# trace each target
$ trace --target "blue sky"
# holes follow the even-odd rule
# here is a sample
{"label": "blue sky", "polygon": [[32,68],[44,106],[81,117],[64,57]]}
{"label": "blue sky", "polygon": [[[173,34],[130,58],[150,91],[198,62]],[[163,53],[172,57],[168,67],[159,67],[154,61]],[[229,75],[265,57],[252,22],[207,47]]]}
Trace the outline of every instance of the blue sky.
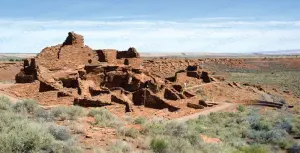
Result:
{"label": "blue sky", "polygon": [[190,0],[183,1],[175,0],[103,0],[75,0],[71,1],[67,0],[53,0],[49,1],[31,0],[0,0],[0,53],[7,52],[38,52],[45,47],[62,43],[69,31],[74,31],[85,36],[85,44],[95,49],[106,48],[115,48],[121,50],[126,49],[132,45],[142,52],[230,52],[241,53],[263,51],[300,49],[300,1],[294,0]]}

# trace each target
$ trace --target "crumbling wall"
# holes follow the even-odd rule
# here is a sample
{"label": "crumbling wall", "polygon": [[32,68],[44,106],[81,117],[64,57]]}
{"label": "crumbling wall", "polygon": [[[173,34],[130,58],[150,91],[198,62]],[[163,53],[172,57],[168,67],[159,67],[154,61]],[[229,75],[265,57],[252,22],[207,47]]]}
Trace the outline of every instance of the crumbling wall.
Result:
{"label": "crumbling wall", "polygon": [[176,93],[178,92],[174,91],[171,89],[166,88],[164,94],[164,98],[170,100],[178,100],[182,98]]}
{"label": "crumbling wall", "polygon": [[118,51],[114,49],[111,49],[95,50],[96,54],[97,52],[99,62],[106,62],[109,64],[120,64],[129,65],[135,67],[137,67],[141,65],[142,63],[142,59],[141,59],[139,54],[136,50],[136,49],[132,47],[125,51]]}
{"label": "crumbling wall", "polygon": [[185,69],[187,70],[181,70],[177,72],[176,72],[174,77],[166,78],[168,80],[172,82],[179,82],[177,81],[185,82],[187,79],[187,77],[194,78],[201,80],[205,83],[209,83],[214,80],[213,78],[209,76],[209,72],[205,71],[204,71],[198,66],[194,65],[190,65]]}
{"label": "crumbling wall", "polygon": [[134,47],[130,47],[127,51],[118,51],[117,54],[117,59],[128,58],[140,58],[140,56],[136,49]]}
{"label": "crumbling wall", "polygon": [[71,45],[79,47],[83,47],[84,45],[84,39],[82,35],[77,34],[73,32],[69,32],[67,37],[63,44],[63,46],[67,45]]}
{"label": "crumbling wall", "polygon": [[117,55],[117,53],[118,51],[114,49],[104,49],[102,50],[95,50],[98,56],[98,60],[101,62],[105,62],[112,63],[112,64],[116,63]]}
{"label": "crumbling wall", "polygon": [[16,83],[30,83],[34,82],[37,78],[36,64],[35,59],[30,59],[30,62],[29,59],[25,59],[23,64],[23,68],[21,70],[15,77]]}
{"label": "crumbling wall", "polygon": [[44,48],[41,52],[37,55],[36,60],[37,65],[40,65],[50,70],[60,69],[64,67],[73,68],[79,68],[77,67],[81,65],[92,64],[98,64],[98,57],[96,53],[90,48],[89,47],[84,45],[83,35],[82,37],[81,35],[71,32],[70,32],[64,43],[59,45]]}
{"label": "crumbling wall", "polygon": [[142,105],[146,107],[157,109],[161,109],[168,108],[169,111],[175,111],[179,109],[179,108],[173,106],[168,104],[164,99],[156,95],[148,89],[141,89],[133,93],[133,103],[136,105]]}

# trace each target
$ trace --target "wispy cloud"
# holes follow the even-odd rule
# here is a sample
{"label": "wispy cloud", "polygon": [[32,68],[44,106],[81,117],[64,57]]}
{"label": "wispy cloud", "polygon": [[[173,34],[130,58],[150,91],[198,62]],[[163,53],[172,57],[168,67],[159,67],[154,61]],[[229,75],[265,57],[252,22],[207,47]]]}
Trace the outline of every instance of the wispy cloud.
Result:
{"label": "wispy cloud", "polygon": [[254,21],[231,17],[206,18],[203,20],[187,19],[183,21],[144,20],[127,20],[125,16],[114,17],[117,20],[50,20],[0,19],[0,52],[38,52],[44,47],[62,43],[69,31],[75,31],[85,36],[86,44],[93,48],[110,48],[125,49],[131,46],[135,46],[141,51],[147,52],[152,51],[181,52],[203,51],[204,52],[243,52],[269,50],[279,50],[300,48],[300,21]]}

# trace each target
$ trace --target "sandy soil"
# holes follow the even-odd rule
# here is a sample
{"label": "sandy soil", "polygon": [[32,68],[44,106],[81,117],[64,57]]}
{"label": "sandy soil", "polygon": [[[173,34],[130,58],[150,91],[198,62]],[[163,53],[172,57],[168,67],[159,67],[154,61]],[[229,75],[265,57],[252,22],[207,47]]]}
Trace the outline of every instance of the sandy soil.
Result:
{"label": "sandy soil", "polygon": [[19,73],[21,66],[22,68],[23,63],[21,62],[0,62],[0,82],[10,82],[14,81],[15,77],[16,74]]}

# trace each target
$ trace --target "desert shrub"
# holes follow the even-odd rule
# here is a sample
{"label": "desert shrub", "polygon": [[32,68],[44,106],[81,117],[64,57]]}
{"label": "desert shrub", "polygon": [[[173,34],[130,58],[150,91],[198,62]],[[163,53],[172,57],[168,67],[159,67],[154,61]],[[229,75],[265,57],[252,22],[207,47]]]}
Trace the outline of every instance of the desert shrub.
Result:
{"label": "desert shrub", "polygon": [[200,134],[194,133],[190,133],[184,137],[187,141],[189,141],[190,144],[195,148],[200,148],[203,144],[204,143],[202,139],[199,135]]}
{"label": "desert shrub", "polygon": [[94,117],[95,119],[95,125],[106,127],[117,127],[121,125],[122,124],[120,120],[114,115],[110,112],[104,108],[92,108],[89,113],[89,115]]}
{"label": "desert shrub", "polygon": [[[299,117],[284,111],[280,110],[267,110],[262,113],[256,108],[247,107],[242,113],[241,111],[234,113],[227,112],[214,113],[204,116],[199,116],[198,119],[191,120],[187,122],[188,128],[188,133],[193,132],[200,134],[200,133],[214,138],[219,138],[225,144],[220,146],[222,149],[227,148],[232,151],[232,149],[237,148],[242,148],[254,144],[259,144],[270,145],[274,146],[275,150],[285,149],[290,148],[294,141],[292,137],[300,128]],[[200,142],[201,149],[199,150],[203,151],[204,147]],[[195,148],[196,147],[190,140],[190,144]]]}
{"label": "desert shrub", "polygon": [[257,130],[270,130],[272,127],[271,123],[269,121],[263,120],[259,119],[261,120],[256,120],[252,122],[250,126],[251,126],[252,129]]}
{"label": "desert shrub", "polygon": [[187,123],[186,125],[184,122],[170,122],[166,124],[165,127],[165,133],[168,135],[178,137],[182,137],[186,135],[187,135],[188,129]]}
{"label": "desert shrub", "polygon": [[65,106],[57,106],[59,107],[55,107],[51,109],[51,114],[55,117],[60,119],[61,120],[65,120],[69,118],[68,111],[69,113],[69,109]]}
{"label": "desert shrub", "polygon": [[0,110],[10,110],[12,108],[12,104],[9,98],[5,96],[0,96]]}
{"label": "desert shrub", "polygon": [[143,125],[143,130],[142,128],[141,133],[145,134],[146,135],[150,135],[154,136],[157,135],[161,135],[165,133],[165,125],[166,123],[162,120],[153,120],[149,122],[147,122],[147,123]]}
{"label": "desert shrub", "polygon": [[55,107],[51,109],[51,112],[53,116],[60,120],[75,120],[79,117],[81,117],[85,115],[85,111],[84,108],[83,108],[79,106],[57,106],[59,107]]}
{"label": "desert shrub", "polygon": [[46,152],[53,153],[81,153],[83,152],[82,148],[79,147],[78,144],[75,144],[71,141],[63,142],[65,141],[55,141],[47,151],[46,149]]}
{"label": "desert shrub", "polygon": [[95,125],[97,125],[103,127],[117,127],[122,125],[122,122],[116,117],[110,117],[106,116],[96,115],[95,118]]}
{"label": "desert shrub", "polygon": [[123,116],[123,119],[125,122],[130,124],[131,122],[132,124],[134,120],[133,119],[131,116],[125,115],[127,116]]}
{"label": "desert shrub", "polygon": [[259,145],[249,145],[251,146],[246,146],[241,148],[240,150],[235,152],[236,153],[267,153],[271,152],[269,148],[267,146]]}
{"label": "desert shrub", "polygon": [[65,127],[53,124],[54,125],[50,125],[48,128],[49,132],[53,135],[55,139],[63,141],[69,140],[71,137],[69,130]]}
{"label": "desert shrub", "polygon": [[237,110],[241,112],[244,112],[246,110],[245,106],[241,105],[238,105]]}
{"label": "desert shrub", "polygon": [[112,152],[121,153],[128,153],[132,151],[132,150],[131,146],[124,141],[117,140],[111,147],[110,149]]}
{"label": "desert shrub", "polygon": [[169,141],[168,151],[167,152],[181,153],[185,153],[196,152],[196,149],[194,148],[193,147],[187,139],[181,138],[170,138]]}
{"label": "desert shrub", "polygon": [[34,110],[34,118],[35,116],[36,120],[41,121],[45,121],[49,122],[54,120],[54,117],[51,112],[40,107]]}
{"label": "desert shrub", "polygon": [[112,116],[112,114],[106,109],[102,107],[98,108],[93,108],[89,111],[88,115],[91,116],[95,117],[97,115],[108,116]]}
{"label": "desert shrub", "polygon": [[286,152],[291,153],[299,153],[300,151],[300,145],[299,144],[295,144],[286,150],[288,151]]}
{"label": "desert shrub", "polygon": [[135,119],[134,123],[137,124],[145,124],[147,121],[147,119],[143,117],[139,117]]}
{"label": "desert shrub", "polygon": [[19,102],[18,102],[13,106],[14,110],[15,111],[19,113],[33,113],[35,109],[37,109],[39,107],[35,101],[34,100],[26,99],[27,100],[23,100]]}
{"label": "desert shrub", "polygon": [[99,148],[94,148],[93,151],[93,153],[105,153],[105,151],[103,149]]}
{"label": "desert shrub", "polygon": [[159,137],[161,138],[156,138],[152,139],[151,143],[150,144],[152,150],[156,153],[167,153],[169,144],[167,140],[165,138]]}
{"label": "desert shrub", "polygon": [[43,122],[46,120],[39,120],[39,118],[48,118],[48,115],[45,115],[45,110],[37,106],[34,102],[25,100],[14,105],[13,107],[15,111],[0,110],[0,152],[8,152],[6,153],[15,152],[71,152],[82,152],[79,146],[74,144],[75,140],[70,138],[74,138],[69,134],[67,129],[61,126],[59,126],[53,123],[51,124],[48,122]]}
{"label": "desert shrub", "polygon": [[69,114],[71,119],[76,119],[77,117],[81,117],[86,115],[85,110],[83,107],[77,106],[71,106],[69,111],[68,114]]}
{"label": "desert shrub", "polygon": [[121,127],[117,129],[118,136],[119,135],[133,138],[137,138],[139,134],[139,131],[137,129],[131,128],[129,128]]}
{"label": "desert shrub", "polygon": [[81,124],[76,124],[78,123],[71,122],[69,126],[73,133],[78,134],[85,134],[86,132],[85,126]]}
{"label": "desert shrub", "polygon": [[23,120],[16,120],[10,124],[7,125],[7,127],[1,130],[0,139],[0,152],[37,152],[46,148],[50,147],[54,140],[53,136],[45,129],[43,125],[32,122],[26,119],[21,119]]}

